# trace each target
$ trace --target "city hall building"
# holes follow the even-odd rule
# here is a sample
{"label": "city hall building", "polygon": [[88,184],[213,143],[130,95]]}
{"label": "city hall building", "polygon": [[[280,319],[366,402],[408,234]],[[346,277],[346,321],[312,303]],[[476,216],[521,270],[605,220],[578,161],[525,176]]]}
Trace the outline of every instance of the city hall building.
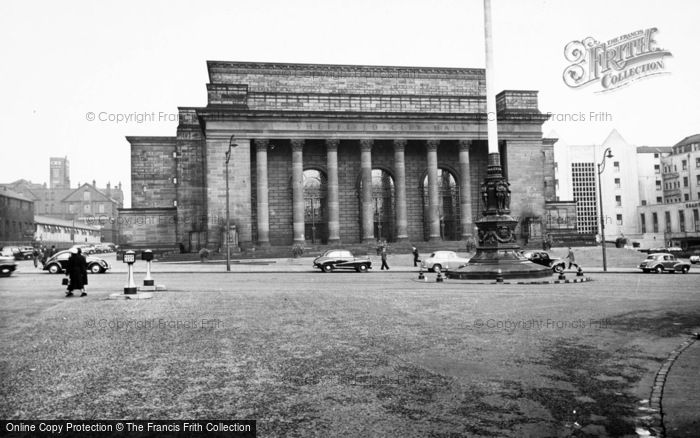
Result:
{"label": "city hall building", "polygon": [[[119,210],[120,244],[133,247],[174,245],[188,251],[222,248],[226,229],[227,153],[230,147],[228,189],[231,227],[241,248],[299,243],[332,244],[368,243],[378,240],[412,242],[465,239],[475,233],[474,221],[482,215],[480,186],[486,173],[487,147],[486,112],[484,69],[227,62],[209,61],[208,106],[179,108],[179,124],[175,137],[127,137],[131,147],[132,208]],[[548,117],[539,110],[536,91],[506,91],[497,95],[499,143],[504,170],[510,182],[512,216],[519,221],[518,236],[521,242],[540,238],[547,201],[554,201],[553,141],[542,138],[542,124]]]}

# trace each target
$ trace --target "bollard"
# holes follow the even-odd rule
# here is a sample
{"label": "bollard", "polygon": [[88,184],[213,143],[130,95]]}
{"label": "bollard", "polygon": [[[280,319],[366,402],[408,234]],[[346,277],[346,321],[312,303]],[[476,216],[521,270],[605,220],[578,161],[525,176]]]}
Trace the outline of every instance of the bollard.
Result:
{"label": "bollard", "polygon": [[419,271],[418,281],[419,280],[425,280],[425,276],[422,269],[422,265],[421,264]]}
{"label": "bollard", "polygon": [[497,270],[496,282],[499,283],[503,283],[504,278],[503,280],[502,270],[500,269]]}
{"label": "bollard", "polygon": [[124,294],[137,294],[137,289],[136,285],[134,281],[133,270],[133,265],[135,262],[135,255],[134,251],[130,250],[125,252],[123,256],[123,262],[128,265],[128,282],[124,289]]}
{"label": "bollard", "polygon": [[442,275],[441,269],[437,268],[438,269],[435,269],[437,273],[436,282],[443,282],[444,280],[443,276]]}
{"label": "bollard", "polygon": [[151,262],[153,258],[152,250],[148,249],[142,252],[141,259],[147,262],[147,269],[146,276],[143,282],[143,286],[153,286],[155,285],[154,281],[151,277]]}
{"label": "bollard", "polygon": [[576,276],[578,277],[582,277],[583,275],[583,271],[581,267],[579,265]]}

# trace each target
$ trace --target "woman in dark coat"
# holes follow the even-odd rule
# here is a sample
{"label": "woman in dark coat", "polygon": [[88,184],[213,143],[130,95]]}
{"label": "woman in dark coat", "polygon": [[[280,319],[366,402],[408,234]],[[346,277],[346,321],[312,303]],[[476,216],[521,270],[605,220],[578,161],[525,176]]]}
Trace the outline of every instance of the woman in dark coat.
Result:
{"label": "woman in dark coat", "polygon": [[81,297],[86,296],[85,287],[88,283],[87,278],[87,264],[85,258],[82,256],[80,248],[76,248],[70,250],[71,254],[68,260],[68,266],[65,274],[69,276],[69,282],[67,296],[73,296],[73,290],[82,290]]}

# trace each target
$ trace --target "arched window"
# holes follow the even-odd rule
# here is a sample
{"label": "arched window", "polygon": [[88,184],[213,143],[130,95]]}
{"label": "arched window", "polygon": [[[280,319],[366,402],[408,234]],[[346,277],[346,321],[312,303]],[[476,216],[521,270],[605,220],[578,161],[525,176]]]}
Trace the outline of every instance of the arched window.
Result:
{"label": "arched window", "polygon": [[328,235],[327,228],[327,210],[326,206],[327,190],[327,179],[324,173],[315,169],[311,169],[303,171],[304,215],[305,213],[305,237],[312,243],[326,243]]}
{"label": "arched window", "polygon": [[[459,199],[459,187],[453,173],[447,169],[443,168],[439,168],[437,172],[438,178],[438,212],[440,223],[440,235],[443,240],[459,240],[461,237],[460,220]],[[424,235],[429,237],[429,206],[428,177],[426,173],[423,182],[424,222]]]}

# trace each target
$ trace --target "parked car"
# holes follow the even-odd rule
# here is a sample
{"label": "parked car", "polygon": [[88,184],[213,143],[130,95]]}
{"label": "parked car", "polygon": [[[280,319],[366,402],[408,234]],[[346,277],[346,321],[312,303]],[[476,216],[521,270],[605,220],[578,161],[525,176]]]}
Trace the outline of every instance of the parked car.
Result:
{"label": "parked car", "polygon": [[452,251],[435,251],[421,262],[422,268],[430,271],[443,270],[453,270],[465,265],[468,263],[470,259],[458,256],[456,252]]}
{"label": "parked car", "polygon": [[696,254],[692,255],[691,255],[689,260],[691,264],[696,264],[700,263],[700,255]]}
{"label": "parked car", "polygon": [[[62,273],[68,268],[68,259],[70,255],[70,251],[60,251],[50,258],[47,261],[44,265],[43,270],[45,270],[52,274]],[[87,268],[88,272],[95,273],[104,273],[111,268],[108,262],[100,258],[92,256],[86,256]]]}
{"label": "parked car", "polygon": [[33,258],[33,254],[35,249],[31,246],[24,246],[19,248],[25,260],[28,260]]}
{"label": "parked car", "polygon": [[648,255],[647,258],[640,263],[639,267],[644,273],[652,272],[661,273],[665,271],[672,272],[681,272],[685,275],[690,269],[690,264],[679,260],[674,255],[667,253],[654,253]]}
{"label": "parked car", "polygon": [[13,258],[17,260],[23,260],[24,256],[20,248],[16,246],[5,246],[0,251],[0,255],[4,257],[9,257]]}
{"label": "parked car", "polygon": [[6,277],[10,276],[12,272],[16,270],[16,264],[14,256],[7,257],[5,256],[0,256],[0,277]]}
{"label": "parked car", "polygon": [[313,261],[313,266],[320,269],[325,272],[331,272],[336,269],[352,269],[358,272],[365,272],[371,268],[371,260],[367,257],[354,257],[351,251],[339,249],[325,251],[325,253]]}
{"label": "parked car", "polygon": [[543,251],[526,251],[522,253],[523,256],[534,263],[538,264],[552,268],[553,272],[560,273],[564,271],[566,267],[566,260],[557,258],[553,259],[547,252]]}

